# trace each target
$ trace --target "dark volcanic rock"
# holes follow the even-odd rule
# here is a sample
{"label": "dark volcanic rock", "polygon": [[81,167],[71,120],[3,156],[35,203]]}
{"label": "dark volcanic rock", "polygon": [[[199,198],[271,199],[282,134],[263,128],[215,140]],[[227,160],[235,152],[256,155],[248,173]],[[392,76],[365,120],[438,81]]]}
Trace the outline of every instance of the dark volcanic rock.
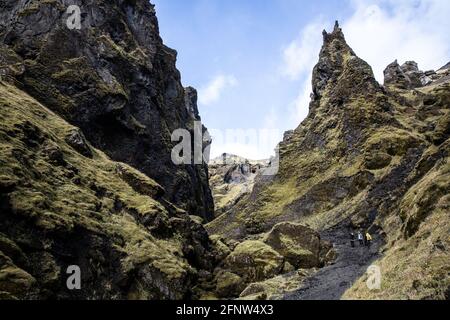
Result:
{"label": "dark volcanic rock", "polygon": [[[174,206],[161,197],[165,193],[160,185],[142,173],[128,165],[112,161],[102,152],[95,149],[80,137],[78,129],[72,126],[11,84],[0,82],[0,200],[0,299],[187,299],[192,297],[200,274],[212,272],[215,262],[215,255],[207,233],[201,224],[194,220],[201,220]],[[81,290],[69,290],[65,282],[69,276],[66,271],[69,266],[79,266],[81,274]],[[90,150],[92,157],[85,157],[79,150]]]}
{"label": "dark volcanic rock", "polygon": [[412,89],[422,87],[431,83],[433,79],[429,77],[435,73],[433,71],[425,72],[419,70],[417,62],[411,61],[407,61],[401,67],[398,63],[396,59],[394,62],[389,65],[385,70],[383,75],[385,76],[384,83],[387,86],[393,86],[402,89]]}
{"label": "dark volcanic rock", "polygon": [[[112,159],[129,164],[151,177],[165,188],[167,199],[184,209],[207,220],[213,217],[213,201],[208,185],[208,172],[206,164],[178,166],[171,162],[171,150],[174,145],[171,141],[171,133],[180,127],[193,131],[193,122],[200,119],[196,105],[196,93],[192,88],[184,89],[181,83],[180,75],[175,65],[177,52],[164,45],[159,35],[158,24],[153,5],[144,0],[131,1],[121,0],[110,1],[86,0],[75,2],[81,10],[81,28],[70,30],[65,23],[69,16],[67,9],[73,2],[63,0],[43,1],[6,0],[0,3],[0,32],[2,60],[14,62],[14,67],[3,68],[2,73],[14,78],[20,82],[28,93],[73,124],[81,128],[87,139],[96,147],[106,152]],[[89,156],[88,150],[82,150],[83,155]]]}
{"label": "dark volcanic rock", "polygon": [[83,134],[80,130],[72,130],[66,137],[65,139],[68,144],[81,154],[89,158],[92,158],[92,152]]}
{"label": "dark volcanic rock", "polygon": [[[376,90],[378,86],[374,78],[371,67],[364,61],[356,56],[353,50],[348,46],[341,28],[339,26],[337,21],[331,34],[323,30],[324,44],[319,56],[319,61],[316,65],[313,71],[312,83],[314,96],[313,101],[317,100],[323,96],[323,92],[330,88],[336,87],[343,89],[342,81],[339,81],[345,70],[347,78],[351,78],[355,81],[354,86],[354,90],[366,89],[371,91]],[[341,92],[342,99],[346,92]],[[364,88],[359,87],[364,85]]]}
{"label": "dark volcanic rock", "polygon": [[407,77],[396,60],[393,63],[389,64],[385,70],[384,71],[384,84],[387,85],[394,84],[400,88],[404,89],[408,89],[411,85],[410,79]]}

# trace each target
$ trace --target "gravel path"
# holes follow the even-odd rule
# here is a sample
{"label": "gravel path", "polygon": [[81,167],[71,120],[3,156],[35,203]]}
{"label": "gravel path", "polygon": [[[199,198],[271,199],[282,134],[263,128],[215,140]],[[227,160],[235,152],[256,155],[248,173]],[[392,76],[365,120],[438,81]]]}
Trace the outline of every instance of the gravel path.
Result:
{"label": "gravel path", "polygon": [[[304,285],[295,292],[287,294],[283,299],[290,300],[339,300],[346,290],[358,279],[364,274],[373,261],[378,258],[378,251],[381,241],[374,241],[370,249],[367,247],[361,247],[356,240],[354,249],[350,246],[349,229],[345,227],[335,227],[322,233],[322,238],[333,243],[338,254],[338,258],[334,264],[321,269],[316,273],[312,275],[305,281]],[[375,234],[374,240],[377,239]]]}

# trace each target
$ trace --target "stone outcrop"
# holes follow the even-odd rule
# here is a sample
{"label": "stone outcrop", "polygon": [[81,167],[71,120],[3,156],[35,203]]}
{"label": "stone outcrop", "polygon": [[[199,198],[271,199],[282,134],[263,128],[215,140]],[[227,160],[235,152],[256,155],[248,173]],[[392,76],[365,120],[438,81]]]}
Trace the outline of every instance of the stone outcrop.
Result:
{"label": "stone outcrop", "polygon": [[324,266],[322,264],[327,257],[334,256],[328,252],[333,249],[329,243],[322,241],[319,234],[313,230],[305,226],[298,224],[286,222],[275,225],[267,235],[263,241],[287,259],[286,260],[296,269],[303,268],[303,269]]}
{"label": "stone outcrop", "polygon": [[240,243],[228,257],[224,260],[224,268],[244,278],[246,283],[255,282],[267,279],[277,275],[282,271],[284,263],[284,258],[269,246],[260,241],[249,240]]}
{"label": "stone outcrop", "polygon": [[396,59],[394,62],[389,65],[385,70],[384,73],[385,78],[384,81],[385,86],[391,86],[396,87],[402,89],[413,89],[425,86],[431,84],[433,81],[432,77],[436,73],[433,71],[424,72],[419,70],[417,62],[411,61],[407,61],[401,67],[398,63]]}
{"label": "stone outcrop", "polygon": [[214,271],[214,277],[209,285],[212,289],[206,290],[209,294],[204,293],[202,297],[211,297],[226,298],[261,299],[281,294],[282,288],[293,288],[294,284],[299,284],[304,280],[306,275],[321,267],[333,262],[336,258],[336,253],[332,244],[322,239],[318,233],[308,227],[298,224],[285,222],[276,225],[271,231],[256,238],[245,240],[232,245],[226,244],[224,239],[216,235],[211,237],[215,247],[221,253],[216,255],[221,261]]}
{"label": "stone outcrop", "polygon": [[314,272],[314,269],[301,269],[266,280],[248,285],[241,293],[238,300],[281,300],[287,294],[294,291],[300,287],[306,278]]}
{"label": "stone outcrop", "polygon": [[206,164],[178,166],[171,162],[171,151],[174,144],[171,140],[171,133],[178,128],[193,131],[193,121],[201,121],[196,104],[197,95],[193,88],[183,88],[180,79],[180,74],[175,65],[177,53],[164,45],[159,35],[158,24],[153,5],[145,0],[131,1],[125,0],[105,1],[77,1],[81,14],[81,29],[69,29],[66,22],[72,15],[66,11],[73,3],[64,0],[44,1],[7,0],[0,3],[0,16],[1,62],[3,76],[14,79],[29,94],[72,124],[80,128],[90,143],[103,151],[115,161],[127,163],[156,181],[165,188],[165,198],[183,209],[209,220],[213,217],[213,201],[208,184],[208,172]]}

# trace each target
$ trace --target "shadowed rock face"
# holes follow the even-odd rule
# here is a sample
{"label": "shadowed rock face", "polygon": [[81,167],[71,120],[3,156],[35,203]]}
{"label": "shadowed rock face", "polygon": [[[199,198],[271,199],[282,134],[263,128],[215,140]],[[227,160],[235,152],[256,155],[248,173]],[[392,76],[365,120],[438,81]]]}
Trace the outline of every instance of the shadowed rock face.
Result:
{"label": "shadowed rock face", "polygon": [[[171,131],[181,128],[193,131],[195,121],[199,120],[196,89],[182,87],[179,73],[175,66],[176,52],[162,43],[153,6],[146,0],[118,1],[0,1],[0,271],[0,299],[189,299],[195,297],[195,286],[210,275],[216,264],[214,248],[201,222],[212,218],[214,208],[208,181],[207,164],[176,166],[171,162]],[[81,271],[81,290],[69,290],[66,285],[68,265],[78,265]],[[76,4],[81,8],[81,29],[70,30],[66,25],[68,6]]]}
{"label": "shadowed rock face", "polygon": [[[0,32],[2,59],[10,67],[3,68],[1,74],[15,78],[23,89],[72,124],[81,128],[85,136],[94,146],[106,152],[112,159],[129,164],[151,177],[165,188],[167,199],[182,208],[207,220],[213,217],[214,206],[208,183],[208,170],[206,164],[179,166],[173,165],[170,157],[172,148],[171,133],[179,127],[193,131],[193,122],[200,120],[196,103],[196,91],[192,88],[183,88],[180,79],[180,75],[175,66],[177,52],[164,45],[159,35],[158,25],[153,5],[144,0],[131,1],[119,0],[105,2],[93,0],[75,1],[54,0],[48,1],[19,1],[5,0],[0,5]],[[65,25],[69,14],[65,11],[73,3],[81,8],[81,30],[71,30]]]}
{"label": "shadowed rock face", "polygon": [[[324,44],[319,55],[319,61],[314,68],[312,77],[313,97],[313,102],[319,100],[327,90],[332,90],[330,96],[339,96],[339,98],[351,97],[350,92],[338,91],[336,90],[352,89],[354,93],[363,91],[374,92],[380,89],[374,78],[371,67],[364,61],[357,56],[347,43],[344,35],[337,21],[331,34],[323,31]],[[350,79],[354,80],[353,86],[349,86],[347,81],[341,81]],[[342,105],[344,101],[338,101]]]}

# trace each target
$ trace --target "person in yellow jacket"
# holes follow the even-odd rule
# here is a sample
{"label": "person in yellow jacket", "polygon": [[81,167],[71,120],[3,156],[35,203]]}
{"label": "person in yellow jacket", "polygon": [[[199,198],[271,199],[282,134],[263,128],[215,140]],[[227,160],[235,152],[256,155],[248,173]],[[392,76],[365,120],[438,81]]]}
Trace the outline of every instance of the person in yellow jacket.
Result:
{"label": "person in yellow jacket", "polygon": [[372,237],[369,232],[366,232],[365,236],[366,240],[366,244],[369,248],[371,246],[372,238]]}

